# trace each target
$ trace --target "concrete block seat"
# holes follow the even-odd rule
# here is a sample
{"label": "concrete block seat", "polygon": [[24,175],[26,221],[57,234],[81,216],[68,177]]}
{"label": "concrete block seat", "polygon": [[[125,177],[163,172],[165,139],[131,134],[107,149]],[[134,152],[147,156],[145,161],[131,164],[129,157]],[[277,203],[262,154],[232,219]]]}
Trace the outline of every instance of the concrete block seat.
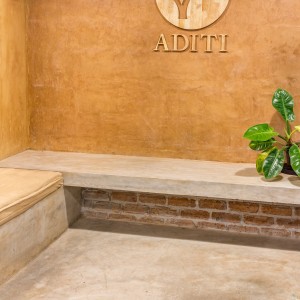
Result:
{"label": "concrete block seat", "polygon": [[64,192],[62,187],[63,183],[63,178],[61,174],[57,172],[5,168],[0,170],[0,283],[2,283],[28,263],[34,257],[38,254],[67,229],[68,225]]}
{"label": "concrete block seat", "polygon": [[214,162],[180,159],[77,153],[71,153],[27,150],[0,162],[0,167],[29,169],[34,170],[59,171],[63,174],[65,191],[70,190],[71,197],[75,201],[67,201],[67,210],[74,219],[80,214],[85,217],[117,221],[144,223],[212,230],[218,230],[241,233],[300,239],[300,181],[299,177],[282,174],[277,180],[267,181],[256,173],[255,164]]}

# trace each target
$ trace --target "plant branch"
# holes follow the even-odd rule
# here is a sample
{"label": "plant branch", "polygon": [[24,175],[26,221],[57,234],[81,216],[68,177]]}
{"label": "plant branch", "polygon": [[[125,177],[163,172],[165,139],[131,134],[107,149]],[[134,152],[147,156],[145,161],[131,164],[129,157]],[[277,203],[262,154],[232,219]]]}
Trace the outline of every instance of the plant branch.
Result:
{"label": "plant branch", "polygon": [[285,146],[280,150],[287,150],[289,147],[290,146]]}
{"label": "plant branch", "polygon": [[278,135],[278,137],[285,141],[286,143],[287,141],[287,139],[281,135]]}
{"label": "plant branch", "polygon": [[283,146],[285,146],[287,145],[279,141],[277,141],[275,142]]}

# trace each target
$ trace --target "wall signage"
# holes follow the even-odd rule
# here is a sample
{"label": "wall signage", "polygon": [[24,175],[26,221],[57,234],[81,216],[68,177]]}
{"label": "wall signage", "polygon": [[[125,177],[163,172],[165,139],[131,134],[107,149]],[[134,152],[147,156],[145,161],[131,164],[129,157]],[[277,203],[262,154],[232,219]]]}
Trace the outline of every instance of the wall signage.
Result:
{"label": "wall signage", "polygon": [[[211,25],[215,22],[222,16],[229,4],[229,0],[156,0],[157,7],[162,15],[168,22],[177,27],[184,30],[199,30]],[[173,34],[170,38],[166,38],[165,34],[161,34],[154,50],[156,52],[182,52],[186,51],[195,52],[199,52],[199,44],[204,42],[205,46],[205,52],[210,53],[217,51],[223,53],[228,52],[227,47],[228,34]]]}

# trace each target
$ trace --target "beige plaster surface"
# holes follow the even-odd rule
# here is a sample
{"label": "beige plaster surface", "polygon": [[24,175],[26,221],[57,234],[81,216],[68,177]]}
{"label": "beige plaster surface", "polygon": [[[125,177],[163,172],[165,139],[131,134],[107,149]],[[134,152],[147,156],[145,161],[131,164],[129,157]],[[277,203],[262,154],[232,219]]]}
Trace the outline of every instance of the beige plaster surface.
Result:
{"label": "beige plaster surface", "polygon": [[[67,229],[68,225],[66,210],[66,206],[63,187],[49,195],[25,212],[6,223],[0,226],[0,284],[6,280],[13,274],[18,271],[49,245]],[[2,296],[0,292],[0,300]]]}
{"label": "beige plaster surface", "polygon": [[26,35],[26,1],[22,0],[1,0],[0,5],[0,98],[0,159],[24,150],[29,147],[29,107],[27,101],[27,88]]}
{"label": "beige plaster surface", "polygon": [[197,300],[201,299],[224,300],[295,300],[300,299],[299,279],[300,275],[300,251],[299,242],[291,244],[284,240],[259,239],[206,232],[196,232],[189,230],[168,229],[155,226],[134,226],[121,223],[102,223],[98,221],[80,220],[74,228],[70,229],[24,269],[7,283],[0,287],[1,300],[78,300],[82,299],[91,300],[127,300],[143,299],[168,300]]}
{"label": "beige plaster surface", "polygon": [[[159,11],[155,0],[116,0],[112,1],[90,0],[28,0],[28,43],[29,99],[32,106],[31,125],[31,148],[38,150],[48,150],[150,156],[238,162],[254,162],[256,153],[248,149],[248,141],[242,138],[243,133],[252,125],[268,121],[278,130],[283,129],[283,124],[271,105],[272,95],[278,87],[286,89],[295,97],[296,113],[299,119],[300,79],[300,46],[298,38],[300,34],[300,0],[250,0],[231,0],[227,9],[218,21],[206,28],[191,33],[199,35],[211,35],[228,34],[228,53],[219,53],[219,41],[213,41],[213,53],[204,53],[206,46],[205,39],[198,41],[199,52],[167,53],[153,51],[161,34],[165,34],[169,47],[173,49],[172,34],[190,34],[191,32],[179,29],[166,21]],[[222,0],[208,1],[215,4]]]}
{"label": "beige plaster surface", "polygon": [[293,204],[300,204],[300,179],[295,176],[282,175],[273,181],[267,181],[256,173],[254,164],[240,163],[227,163],[174,159],[143,157],[123,156],[81,153],[73,153],[29,150],[0,161],[0,167],[32,169],[56,171],[63,173],[65,186],[69,186],[131,191],[135,191],[181,195],[187,195],[256,201]]}

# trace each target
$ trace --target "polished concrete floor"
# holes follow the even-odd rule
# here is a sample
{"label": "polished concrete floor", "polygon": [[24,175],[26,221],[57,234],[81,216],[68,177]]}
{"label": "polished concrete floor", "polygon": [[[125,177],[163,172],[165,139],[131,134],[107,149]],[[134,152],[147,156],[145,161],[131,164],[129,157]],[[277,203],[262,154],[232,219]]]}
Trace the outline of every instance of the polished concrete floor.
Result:
{"label": "polished concrete floor", "polygon": [[123,299],[149,299],[153,300],[166,299],[170,300],[217,299],[241,300],[245,299],[300,300],[300,243],[295,241],[278,240],[219,233],[153,226],[145,226],[81,219],[70,229],[25,268],[0,288],[0,300],[44,299],[48,300],[73,299],[110,299],[114,300]]}

